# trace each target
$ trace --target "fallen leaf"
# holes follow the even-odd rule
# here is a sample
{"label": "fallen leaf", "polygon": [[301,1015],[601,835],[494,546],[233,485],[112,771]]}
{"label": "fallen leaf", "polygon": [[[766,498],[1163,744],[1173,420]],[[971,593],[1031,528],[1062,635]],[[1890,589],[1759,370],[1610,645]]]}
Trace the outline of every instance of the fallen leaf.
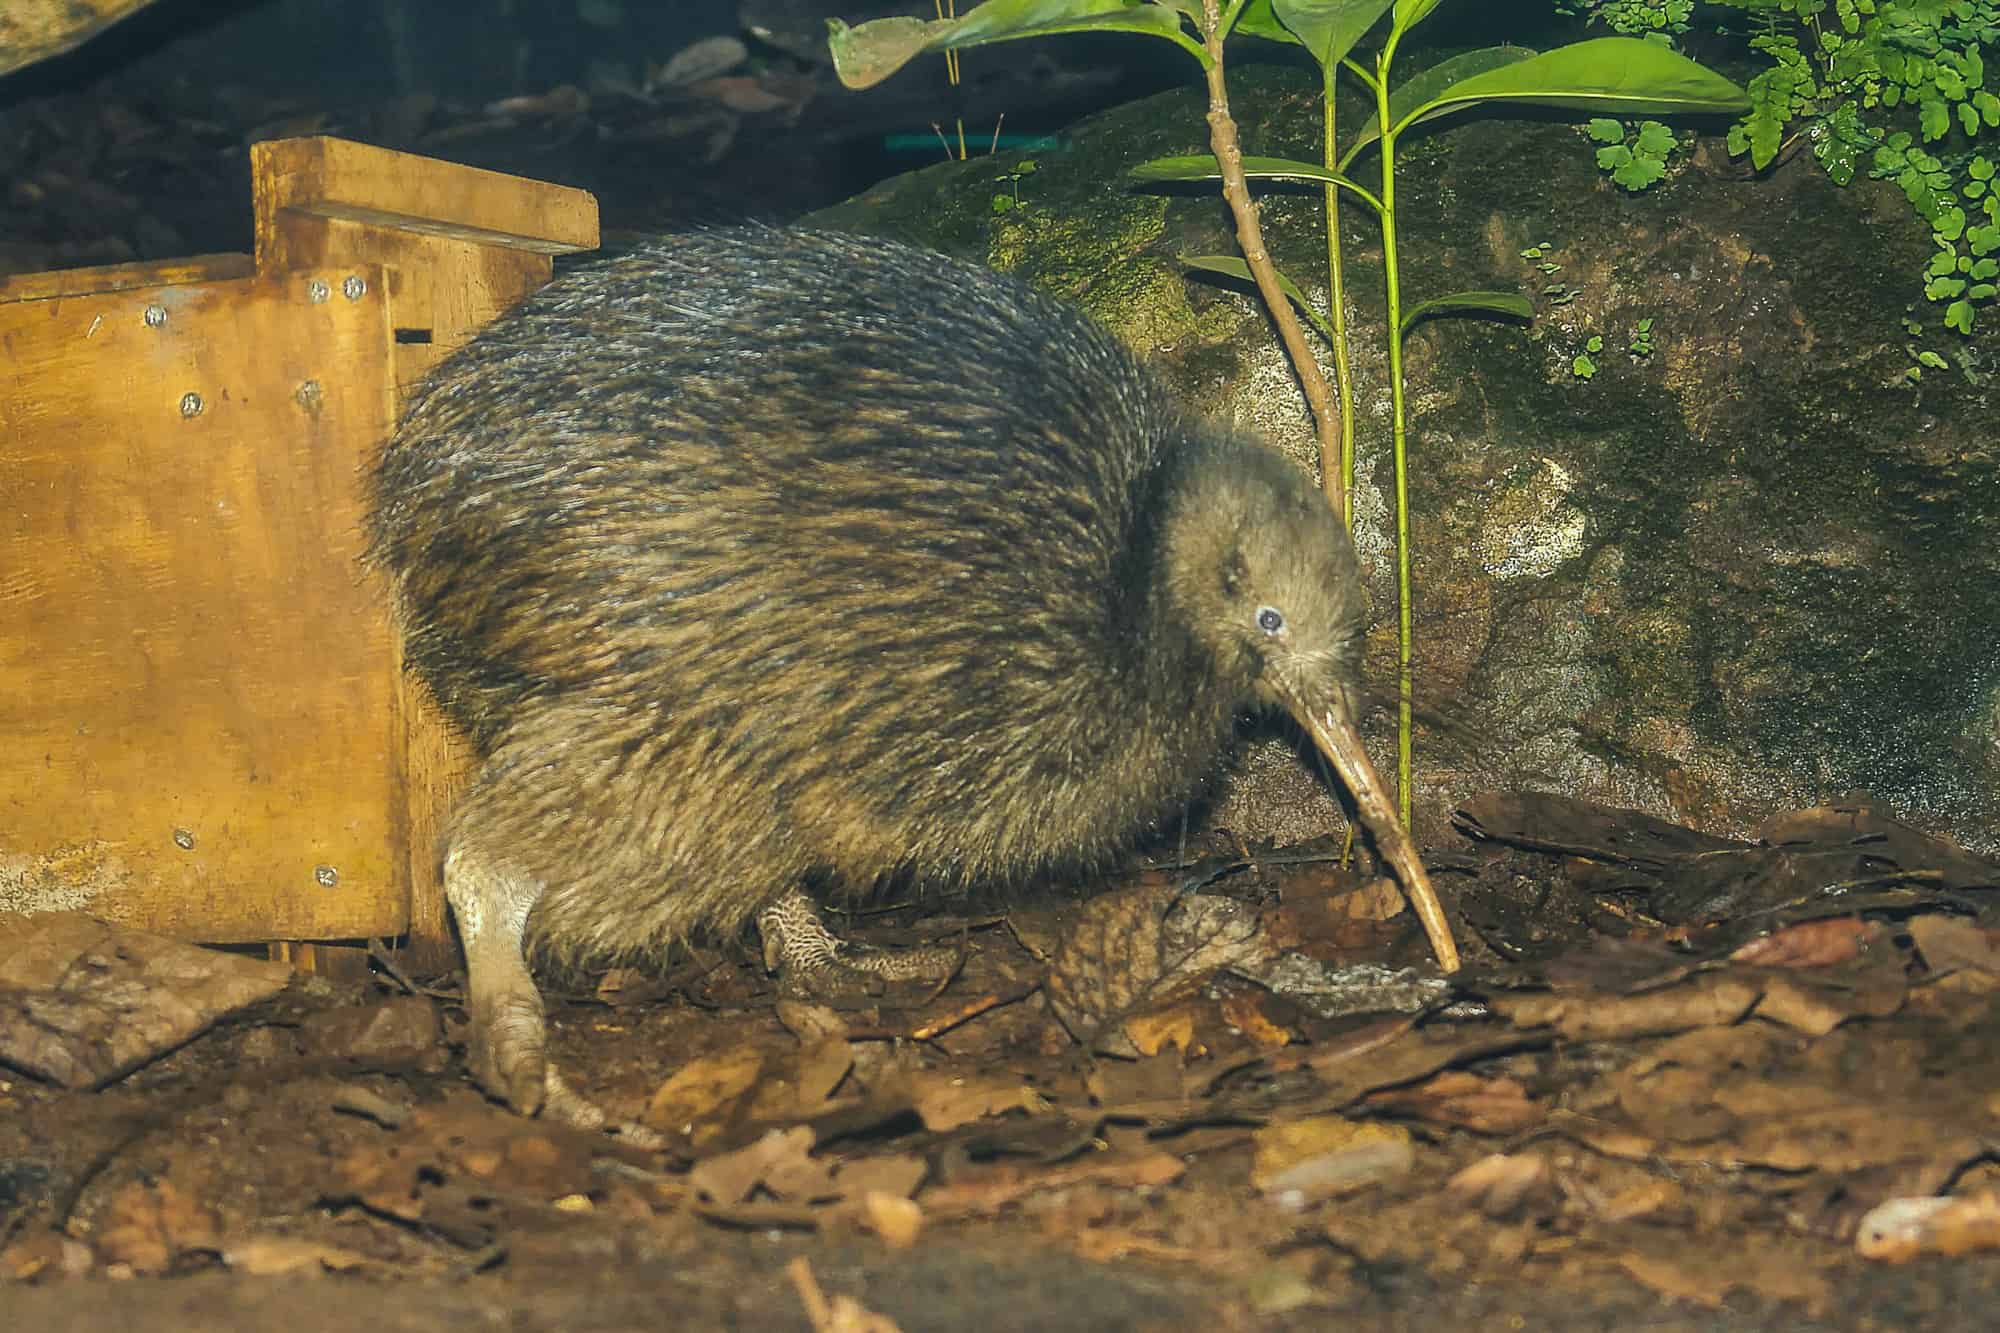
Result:
{"label": "fallen leaf", "polygon": [[308,1271],[345,1272],[366,1266],[371,1260],[356,1252],[305,1240],[274,1236],[251,1236],[222,1245],[221,1258],[230,1268],[255,1276],[276,1276]]}
{"label": "fallen leaf", "polygon": [[762,1187],[783,1200],[808,1202],[834,1196],[830,1166],[809,1158],[816,1139],[811,1129],[799,1126],[781,1130],[772,1130],[745,1147],[702,1160],[691,1171],[690,1180],[697,1190],[718,1204],[731,1205],[746,1202],[754,1191]]}
{"label": "fallen leaf", "polygon": [[1925,1254],[1955,1255],[2000,1248],[2000,1192],[1988,1191],[1965,1197],[1922,1197],[1889,1199],[1862,1217],[1855,1246],[1863,1257],[1888,1262],[1904,1262]]}
{"label": "fallen leaf", "polygon": [[1949,980],[1955,990],[1984,994],[2000,988],[2000,931],[1986,929],[1964,918],[1928,915],[1914,918],[1908,924],[1908,929],[1929,971]]}
{"label": "fallen leaf", "polygon": [[912,1199],[870,1190],[861,1196],[858,1215],[863,1225],[893,1248],[904,1249],[914,1245],[921,1233],[924,1217],[923,1208]]}
{"label": "fallen leaf", "polygon": [[1325,1199],[1353,1192],[1407,1173],[1414,1164],[1414,1149],[1407,1129],[1377,1121],[1355,1121],[1331,1114],[1275,1123],[1256,1131],[1251,1183],[1281,1207],[1295,1211]]}
{"label": "fallen leaf", "polygon": [[694,1060],[681,1067],[652,1094],[641,1120],[646,1126],[685,1137],[698,1148],[723,1132],[732,1113],[754,1091],[765,1063],[762,1054],[753,1049],[744,1049]]}
{"label": "fallen leaf", "polygon": [[150,1185],[133,1183],[116,1192],[108,1204],[104,1222],[97,1235],[97,1247],[107,1263],[126,1265],[134,1273],[150,1275],[166,1272],[179,1258],[193,1252],[214,1253],[219,1247],[219,1224],[213,1211],[186,1195],[166,1179]]}
{"label": "fallen leaf", "polygon": [[1763,994],[1763,987],[1741,979],[1723,975],[1707,975],[1684,985],[1628,996],[1569,993],[1542,995],[1498,995],[1489,1000],[1494,1010],[1519,1027],[1554,1026],[1564,1037],[1578,1041],[1596,1041],[1672,1033],[1691,1028],[1733,1024],[1747,1015]]}
{"label": "fallen leaf", "polygon": [[75,913],[0,914],[0,1061],[73,1089],[102,1086],[197,1036],[226,1015],[281,992],[293,977],[290,967],[128,929]]}
{"label": "fallen leaf", "polygon": [[1548,1160],[1540,1154],[1491,1154],[1458,1171],[1445,1185],[1448,1192],[1478,1209],[1489,1218],[1503,1218],[1517,1211],[1530,1196],[1547,1190],[1552,1182]]}
{"label": "fallen leaf", "polygon": [[1845,916],[1798,923],[1750,941],[1729,954],[1731,961],[1770,967],[1815,968],[1848,961],[1858,956],[1866,944],[1886,933],[1883,927],[1856,916]]}
{"label": "fallen leaf", "polygon": [[1363,1099],[1370,1108],[1397,1111],[1428,1122],[1455,1126],[1485,1133],[1512,1133],[1540,1122],[1545,1109],[1530,1098],[1521,1082],[1507,1078],[1483,1078],[1464,1071],[1445,1071],[1415,1085],[1380,1090]]}
{"label": "fallen leaf", "polygon": [[1045,987],[1057,1017],[1077,1041],[1110,1054],[1130,1057],[1139,1051],[1116,1025],[1128,1016],[1165,1007],[1193,993],[1223,968],[1267,951],[1255,912],[1232,900],[1211,895],[1181,895],[1164,888],[1144,887],[1102,895],[1084,906],[1056,950]]}

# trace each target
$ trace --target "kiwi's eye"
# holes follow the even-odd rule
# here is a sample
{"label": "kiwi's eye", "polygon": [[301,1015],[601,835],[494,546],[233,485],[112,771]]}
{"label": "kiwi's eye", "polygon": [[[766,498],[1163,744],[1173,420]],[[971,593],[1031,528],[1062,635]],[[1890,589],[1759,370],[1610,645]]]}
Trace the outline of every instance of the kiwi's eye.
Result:
{"label": "kiwi's eye", "polygon": [[1263,606],[1257,610],[1257,624],[1266,635],[1274,636],[1284,631],[1286,621],[1281,611],[1273,607]]}

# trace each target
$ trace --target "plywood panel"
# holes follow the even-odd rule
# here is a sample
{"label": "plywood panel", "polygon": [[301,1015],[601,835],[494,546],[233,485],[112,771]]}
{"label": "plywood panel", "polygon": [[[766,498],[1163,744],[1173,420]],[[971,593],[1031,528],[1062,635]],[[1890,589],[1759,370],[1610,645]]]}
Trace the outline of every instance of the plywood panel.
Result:
{"label": "plywood panel", "polygon": [[[390,324],[382,270],[346,264],[338,269],[0,304],[0,906],[35,906],[35,893],[87,891],[82,906],[107,917],[204,940],[327,939],[398,933],[406,926],[408,829],[394,643],[382,591],[360,572],[358,468],[392,423]],[[64,858],[90,875],[44,874]]]}
{"label": "plywood panel", "polygon": [[[394,329],[394,375],[400,402],[431,366],[550,278],[553,253],[595,248],[599,238],[597,201],[586,192],[317,136],[265,142],[252,146],[256,255],[260,271],[375,263],[387,269]],[[440,876],[443,821],[471,772],[471,755],[418,683],[399,669],[397,677],[404,728],[399,745],[408,781],[410,925],[405,961],[419,969],[455,963]]]}

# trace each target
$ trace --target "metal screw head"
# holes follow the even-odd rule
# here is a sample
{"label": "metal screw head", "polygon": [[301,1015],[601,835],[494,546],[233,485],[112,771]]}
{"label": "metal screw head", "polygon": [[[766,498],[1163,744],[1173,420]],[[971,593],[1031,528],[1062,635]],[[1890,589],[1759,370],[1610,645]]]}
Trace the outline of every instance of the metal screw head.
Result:
{"label": "metal screw head", "polygon": [[320,887],[330,889],[337,886],[339,877],[336,868],[323,864],[315,867],[314,874],[315,881]]}
{"label": "metal screw head", "polygon": [[157,304],[150,304],[144,308],[143,319],[146,327],[157,328],[162,327],[167,319],[167,312],[165,308]]}
{"label": "metal screw head", "polygon": [[195,837],[192,831],[184,827],[175,827],[172,832],[172,841],[183,850],[192,850],[195,844]]}
{"label": "metal screw head", "polygon": [[200,415],[204,406],[200,393],[189,392],[183,395],[179,405],[180,414],[185,418],[192,418]]}
{"label": "metal screw head", "polygon": [[349,275],[342,281],[342,293],[350,301],[359,300],[367,291],[367,282],[358,275]]}
{"label": "metal screw head", "polygon": [[329,299],[330,289],[325,280],[311,279],[307,287],[307,299],[314,304],[323,303]]}

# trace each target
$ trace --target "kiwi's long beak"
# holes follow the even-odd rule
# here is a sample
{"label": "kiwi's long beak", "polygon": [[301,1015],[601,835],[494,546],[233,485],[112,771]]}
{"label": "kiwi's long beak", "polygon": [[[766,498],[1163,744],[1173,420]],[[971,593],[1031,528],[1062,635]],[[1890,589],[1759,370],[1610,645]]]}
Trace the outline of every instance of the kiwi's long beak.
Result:
{"label": "kiwi's long beak", "polygon": [[1354,799],[1361,818],[1402,885],[1405,895],[1423,924],[1440,968],[1449,974],[1460,967],[1459,954],[1450,926],[1413,844],[1365,750],[1359,733],[1345,703],[1335,695],[1331,701],[1309,706],[1288,696],[1284,701],[1290,714],[1305,728],[1335,768]]}

